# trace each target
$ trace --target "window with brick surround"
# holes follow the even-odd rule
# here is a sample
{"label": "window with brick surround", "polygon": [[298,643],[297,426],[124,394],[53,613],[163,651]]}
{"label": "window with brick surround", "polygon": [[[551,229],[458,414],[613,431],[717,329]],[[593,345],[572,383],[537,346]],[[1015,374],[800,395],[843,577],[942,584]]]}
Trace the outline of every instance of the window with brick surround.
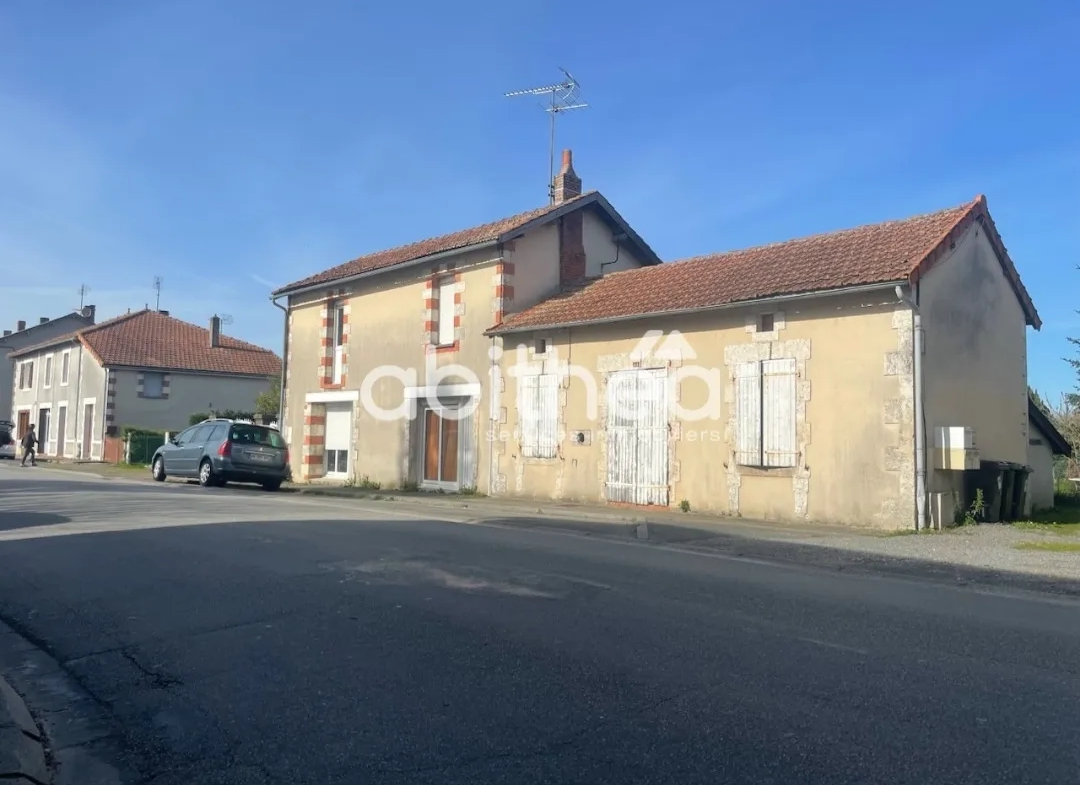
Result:
{"label": "window with brick surround", "polygon": [[456,284],[453,277],[448,277],[439,281],[437,307],[437,344],[441,346],[448,346],[453,344],[455,339],[455,302]]}
{"label": "window with brick surround", "polygon": [[343,305],[336,305],[332,310],[331,340],[332,362],[332,375],[331,380],[333,384],[340,384],[342,380],[344,359],[345,329],[345,311]]}
{"label": "window with brick surround", "polygon": [[164,373],[150,372],[143,373],[143,388],[141,397],[148,398],[164,398]]}

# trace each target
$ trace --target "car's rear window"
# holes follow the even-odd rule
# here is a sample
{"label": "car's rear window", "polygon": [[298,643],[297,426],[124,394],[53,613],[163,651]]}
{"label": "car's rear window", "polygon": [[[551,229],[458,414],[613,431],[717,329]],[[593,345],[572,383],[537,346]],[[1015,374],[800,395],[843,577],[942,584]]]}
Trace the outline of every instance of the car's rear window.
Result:
{"label": "car's rear window", "polygon": [[284,449],[286,445],[282,436],[277,430],[267,427],[245,424],[233,424],[229,438],[231,442],[242,444],[254,444],[264,446],[268,446],[279,449]]}

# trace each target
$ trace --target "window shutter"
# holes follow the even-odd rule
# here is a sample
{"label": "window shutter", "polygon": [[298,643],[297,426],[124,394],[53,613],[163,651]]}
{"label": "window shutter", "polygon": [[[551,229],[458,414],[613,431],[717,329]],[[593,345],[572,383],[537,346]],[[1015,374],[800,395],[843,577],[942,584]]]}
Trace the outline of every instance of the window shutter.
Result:
{"label": "window shutter", "polygon": [[453,345],[455,334],[454,324],[455,310],[455,300],[456,284],[452,279],[441,283],[439,288],[438,309],[438,345]]}
{"label": "window shutter", "polygon": [[763,423],[764,465],[771,467],[791,467],[796,465],[797,452],[796,441],[796,387],[797,375],[795,358],[762,361],[762,375],[764,410]]}
{"label": "window shutter", "polygon": [[735,369],[736,415],[736,463],[753,467],[762,465],[762,456],[761,427],[762,421],[761,392],[761,361],[737,364]]}
{"label": "window shutter", "polygon": [[537,377],[539,383],[538,396],[538,457],[551,458],[556,456],[558,437],[557,433],[558,415],[558,377],[554,374],[546,374]]}
{"label": "window shutter", "polygon": [[539,377],[532,375],[525,375],[518,378],[519,397],[518,404],[519,420],[521,431],[522,454],[526,457],[537,457],[539,442]]}

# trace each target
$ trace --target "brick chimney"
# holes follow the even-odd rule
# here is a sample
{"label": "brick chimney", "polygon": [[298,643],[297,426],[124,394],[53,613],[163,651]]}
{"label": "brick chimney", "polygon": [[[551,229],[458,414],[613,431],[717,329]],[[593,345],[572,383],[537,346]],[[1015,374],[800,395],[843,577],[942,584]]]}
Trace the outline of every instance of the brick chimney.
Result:
{"label": "brick chimney", "polygon": [[16,329],[17,333],[26,329],[26,324],[25,320],[18,320]]}
{"label": "brick chimney", "polygon": [[212,348],[216,348],[220,346],[221,331],[221,321],[219,316],[215,315],[210,319],[210,327],[209,331],[210,335],[210,345]]}
{"label": "brick chimney", "polygon": [[87,319],[91,324],[95,323],[96,313],[96,306],[92,304],[83,307],[81,313],[83,317]]}
{"label": "brick chimney", "polygon": [[39,324],[44,324],[50,321],[49,317],[39,317]]}
{"label": "brick chimney", "polygon": [[582,181],[574,171],[572,161],[572,151],[568,149],[563,151],[561,169],[554,179],[553,186],[554,200],[557,205],[582,194]]}

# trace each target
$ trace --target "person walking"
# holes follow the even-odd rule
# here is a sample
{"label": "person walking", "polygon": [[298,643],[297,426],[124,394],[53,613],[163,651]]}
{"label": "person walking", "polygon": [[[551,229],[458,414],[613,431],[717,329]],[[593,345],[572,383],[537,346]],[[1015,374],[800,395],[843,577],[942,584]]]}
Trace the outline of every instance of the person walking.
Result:
{"label": "person walking", "polygon": [[22,467],[26,465],[27,456],[31,462],[31,466],[36,466],[36,448],[38,441],[35,431],[35,426],[30,424],[28,430],[22,439],[23,454],[21,463]]}

